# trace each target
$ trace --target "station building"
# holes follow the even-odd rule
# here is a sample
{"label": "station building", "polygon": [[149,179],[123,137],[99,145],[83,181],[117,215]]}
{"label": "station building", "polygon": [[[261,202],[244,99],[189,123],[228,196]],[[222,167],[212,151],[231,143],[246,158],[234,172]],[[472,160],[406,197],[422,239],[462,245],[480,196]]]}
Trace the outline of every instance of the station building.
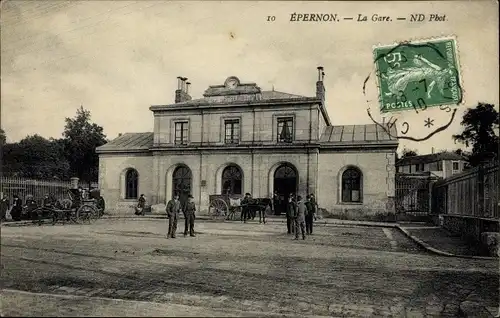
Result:
{"label": "station building", "polygon": [[[323,68],[318,67],[318,79],[316,85],[316,96],[309,97],[275,91],[263,91],[257,84],[240,82],[239,78],[230,76],[220,85],[209,86],[200,99],[192,99],[189,93],[190,82],[179,76],[174,104],[150,106],[154,116],[154,132],[126,133],[97,149],[99,156],[99,185],[110,211],[129,211],[141,193],[145,194],[150,204],[165,204],[176,190],[181,194],[181,199],[191,192],[201,214],[208,212],[210,195],[228,193],[236,196],[249,192],[254,197],[271,197],[276,190],[282,198],[294,193],[304,196],[314,192],[320,207],[333,214],[377,214],[393,210],[395,187],[395,163],[398,141],[376,125],[335,125],[326,110]],[[341,112],[342,106],[333,106]]]}

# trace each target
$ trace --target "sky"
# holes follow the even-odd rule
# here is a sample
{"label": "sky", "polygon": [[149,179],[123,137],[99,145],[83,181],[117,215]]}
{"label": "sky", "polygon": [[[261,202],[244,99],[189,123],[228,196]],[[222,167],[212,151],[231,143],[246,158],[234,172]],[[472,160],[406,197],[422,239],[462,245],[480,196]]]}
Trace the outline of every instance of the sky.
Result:
{"label": "sky", "polygon": [[[373,69],[373,46],[451,36],[456,38],[464,98],[451,125],[445,130],[422,142],[400,140],[400,148],[416,149],[421,154],[447,149],[452,150],[463,146],[453,143],[452,135],[461,132],[460,122],[464,111],[480,102],[493,103],[498,110],[499,100],[499,64],[498,5],[496,1],[390,2],[330,2],[186,1],[9,1],[1,1],[1,126],[6,132],[8,142],[18,141],[28,135],[38,134],[44,137],[61,138],[65,117],[74,117],[80,105],[91,112],[93,122],[103,126],[108,139],[116,138],[119,133],[153,131],[152,105],[173,103],[178,75],[189,78],[193,98],[200,98],[209,85],[223,84],[227,77],[236,76],[243,82],[257,83],[263,90],[274,90],[306,96],[315,96],[316,66],[325,67],[326,106],[333,125],[366,124],[373,123],[367,114],[367,107],[378,122],[383,120],[376,103],[376,82],[368,83],[366,96],[362,92],[363,82]],[[404,120],[412,125],[410,135],[418,138],[428,134],[430,128],[424,127],[424,120],[432,118],[435,128],[448,122],[450,113],[430,108],[425,113],[403,112],[397,115],[399,128]],[[329,13],[356,18],[352,21],[330,22],[290,22],[291,13]],[[396,21],[395,17],[408,16],[417,13],[446,15],[446,21],[415,23]],[[375,14],[394,17],[392,22],[356,22],[359,13],[370,18]],[[274,21],[266,21],[268,16],[275,16]]]}

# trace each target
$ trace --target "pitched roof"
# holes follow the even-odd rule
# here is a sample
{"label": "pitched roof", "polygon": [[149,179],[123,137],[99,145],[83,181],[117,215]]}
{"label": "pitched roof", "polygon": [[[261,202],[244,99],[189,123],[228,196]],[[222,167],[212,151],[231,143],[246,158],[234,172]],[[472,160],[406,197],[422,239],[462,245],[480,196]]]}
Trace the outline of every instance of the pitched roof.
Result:
{"label": "pitched roof", "polygon": [[104,152],[111,151],[115,152],[120,151],[128,152],[135,151],[142,151],[147,150],[153,146],[153,132],[146,132],[144,133],[126,133],[118,137],[104,145],[96,148],[96,152]]}
{"label": "pitched roof", "polygon": [[422,155],[407,157],[400,159],[396,164],[396,166],[400,166],[416,164],[429,163],[444,160],[466,160],[463,156],[453,152],[441,152],[438,153]]}
{"label": "pitched roof", "polygon": [[[175,103],[167,105],[152,105],[152,109],[166,107],[164,106],[170,107],[187,106],[208,105],[231,104],[237,104],[240,102],[246,103],[251,102],[281,101],[292,100],[311,100],[318,99],[315,97],[310,97],[292,94],[283,92],[275,91],[263,91],[258,94],[244,94],[238,95],[243,97],[248,96],[249,100],[234,100],[230,98],[236,95],[213,96],[205,97],[191,100],[183,102]],[[228,100],[224,100],[224,98],[228,98]]]}
{"label": "pitched roof", "polygon": [[328,145],[345,144],[375,144],[386,143],[396,144],[398,143],[396,127],[393,126],[390,131],[390,135],[381,127],[376,124],[368,124],[364,125],[351,125],[327,126],[322,133],[319,141],[322,144]]}
{"label": "pitched roof", "polygon": [[263,91],[261,92],[262,100],[285,99],[293,99],[308,98],[305,96],[291,94],[283,92],[275,91]]}

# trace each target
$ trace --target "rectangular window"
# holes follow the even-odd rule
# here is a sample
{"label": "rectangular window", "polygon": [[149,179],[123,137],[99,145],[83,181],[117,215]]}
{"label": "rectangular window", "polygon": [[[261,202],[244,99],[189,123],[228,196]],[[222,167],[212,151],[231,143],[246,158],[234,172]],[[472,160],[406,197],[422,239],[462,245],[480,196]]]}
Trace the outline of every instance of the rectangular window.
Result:
{"label": "rectangular window", "polygon": [[181,122],[175,122],[175,144],[187,144],[188,142],[188,123],[187,121],[183,121]]}
{"label": "rectangular window", "polygon": [[424,164],[422,163],[420,164],[416,164],[416,172],[419,172],[424,171]]}
{"label": "rectangular window", "polygon": [[452,162],[452,170],[457,171],[459,170],[459,162]]}
{"label": "rectangular window", "polygon": [[278,118],[277,121],[277,142],[282,143],[289,143],[293,141],[293,131],[294,133],[293,126],[293,118],[291,117],[288,117],[284,118]]}
{"label": "rectangular window", "polygon": [[239,143],[239,139],[240,129],[239,120],[237,119],[233,119],[235,120],[225,120],[225,143],[228,144],[235,144]]}
{"label": "rectangular window", "polygon": [[441,161],[437,162],[437,171],[443,171],[443,163],[444,162]]}

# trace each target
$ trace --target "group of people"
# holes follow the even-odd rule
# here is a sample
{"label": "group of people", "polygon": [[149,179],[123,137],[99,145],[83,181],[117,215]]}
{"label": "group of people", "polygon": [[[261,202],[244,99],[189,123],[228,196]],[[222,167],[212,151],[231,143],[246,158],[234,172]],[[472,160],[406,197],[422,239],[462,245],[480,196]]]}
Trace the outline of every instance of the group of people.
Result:
{"label": "group of people", "polygon": [[[313,235],[313,223],[316,218],[317,205],[314,194],[307,195],[305,201],[300,195],[296,197],[292,193],[288,199],[286,215],[287,221],[287,234],[295,234],[295,239],[299,240],[299,233],[303,234],[301,239],[305,240],[306,235]],[[176,238],[178,215],[182,212],[185,220],[183,236],[187,236],[188,232],[191,237],[195,237],[194,226],[196,208],[192,194],[188,196],[188,201],[183,205],[179,199],[179,194],[175,193],[172,199],[166,204],[166,212],[169,220],[167,238]],[[242,221],[246,221],[248,217],[251,217],[245,206],[245,202],[252,197],[248,192],[242,202],[243,207],[242,212]],[[145,200],[142,194],[139,200],[139,205],[143,205]]]}
{"label": "group of people", "polygon": [[298,240],[299,238],[299,230],[302,235],[302,239],[305,241],[306,235],[313,235],[313,221],[316,220],[316,216],[317,204],[314,195],[312,194],[307,195],[305,201],[299,194],[296,198],[294,194],[291,194],[288,199],[286,215],[287,219],[287,234],[295,234],[295,239]]}
{"label": "group of people", "polygon": [[[27,195],[26,198],[25,204],[23,205],[22,201],[18,195],[13,195],[12,204],[11,206],[7,197],[4,197],[2,192],[0,200],[0,217],[2,221],[9,219],[16,221],[21,221],[23,217],[23,210],[28,217],[34,220],[38,219],[39,215],[33,212],[38,206],[37,202],[32,195]],[[50,207],[54,205],[56,201],[54,197],[48,194],[46,194],[42,202],[43,206]]]}
{"label": "group of people", "polygon": [[175,193],[173,198],[167,203],[166,210],[169,221],[168,229],[167,238],[176,238],[177,224],[179,214],[182,212],[184,216],[185,221],[184,236],[187,236],[189,230],[190,237],[195,237],[194,226],[196,208],[193,196],[189,194],[186,204],[182,204],[179,199],[179,194]]}

